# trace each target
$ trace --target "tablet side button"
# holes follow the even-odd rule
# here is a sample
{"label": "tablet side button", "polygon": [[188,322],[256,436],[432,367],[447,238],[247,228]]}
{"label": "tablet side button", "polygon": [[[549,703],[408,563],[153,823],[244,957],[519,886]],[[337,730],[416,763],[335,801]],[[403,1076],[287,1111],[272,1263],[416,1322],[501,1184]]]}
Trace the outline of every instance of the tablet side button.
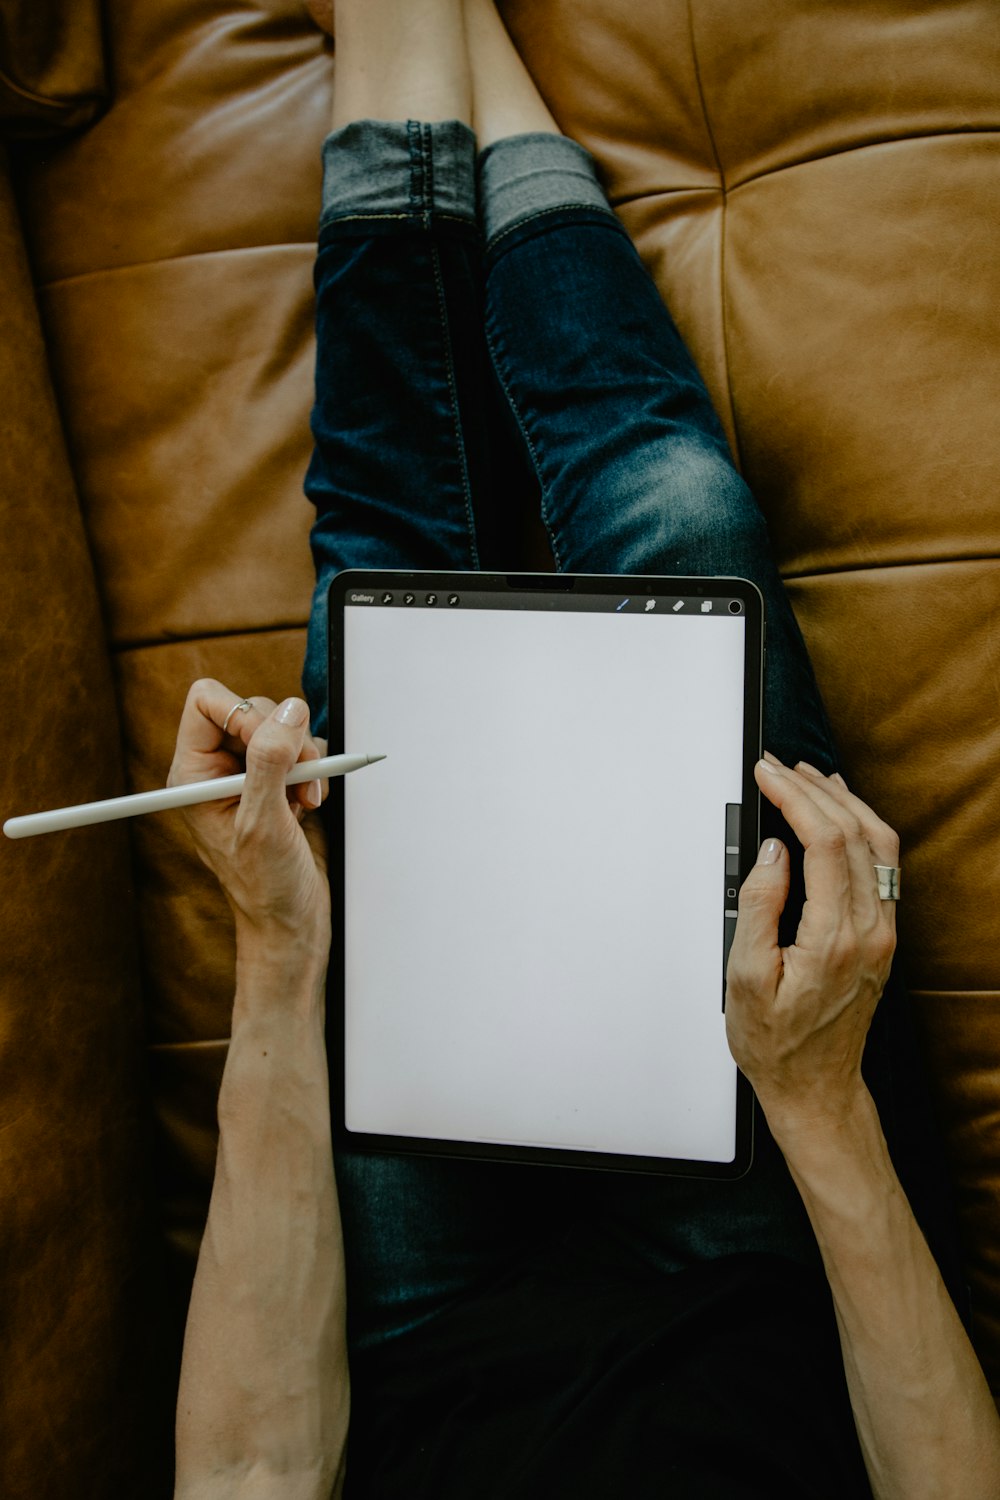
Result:
{"label": "tablet side button", "polygon": [[725,1012],[726,972],[730,951],[735,933],[737,916],[736,901],[738,889],[741,817],[742,809],[740,804],[726,804],[724,876],[724,914],[722,1008]]}

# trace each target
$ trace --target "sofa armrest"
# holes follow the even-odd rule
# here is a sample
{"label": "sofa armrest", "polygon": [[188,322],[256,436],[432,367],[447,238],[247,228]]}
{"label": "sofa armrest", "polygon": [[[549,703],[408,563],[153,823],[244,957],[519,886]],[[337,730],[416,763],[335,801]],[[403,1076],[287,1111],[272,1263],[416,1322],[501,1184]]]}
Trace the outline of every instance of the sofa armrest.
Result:
{"label": "sofa armrest", "polygon": [[85,127],[101,112],[107,100],[107,74],[105,64],[100,0],[6,0],[0,11],[0,132],[7,139],[46,137]]}
{"label": "sofa armrest", "polygon": [[[125,1497],[148,1492],[124,1486],[143,1464],[144,1373],[165,1362],[149,1354],[154,1327],[147,1255],[146,1117],[135,915],[127,829],[113,826],[0,845],[0,909],[2,916],[0,1007],[0,1243],[4,1247],[0,1306],[7,1373],[0,1409],[0,1492],[9,1500],[60,1494]],[[4,579],[0,603],[0,697],[5,709],[4,752],[0,760],[0,805],[3,817],[28,809],[115,795],[125,790],[119,722],[98,593],[53,392],[20,229],[0,149],[0,551]]]}

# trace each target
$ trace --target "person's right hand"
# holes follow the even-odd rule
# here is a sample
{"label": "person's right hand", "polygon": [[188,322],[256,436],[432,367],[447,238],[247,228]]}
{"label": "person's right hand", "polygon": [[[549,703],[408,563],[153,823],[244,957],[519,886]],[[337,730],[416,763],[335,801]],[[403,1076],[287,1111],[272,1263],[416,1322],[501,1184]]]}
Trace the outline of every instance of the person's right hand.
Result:
{"label": "person's right hand", "polygon": [[789,854],[781,842],[769,839],[740,891],[738,920],[728,966],[726,1017],[728,1041],[736,1062],[752,1084],[773,1131],[792,1122],[834,1123],[844,1118],[865,1090],[860,1071],[865,1039],[889,971],[895,945],[895,903],[879,899],[874,865],[897,866],[899,853],[898,835],[837,777],[826,777],[810,767],[787,768],[771,757],[757,764],[756,779],[763,794],[780,810],[803,845],[806,898],[794,944],[783,949],[778,943],[778,921],[789,892]]}
{"label": "person's right hand", "polygon": [[[307,734],[308,706],[299,698],[289,698],[277,706],[268,698],[254,696],[249,710],[229,714],[241,696],[213,679],[201,679],[190,688],[180,723],[174,757],[167,784],[171,786],[246,771],[247,780],[241,796],[209,802],[184,810],[201,858],[218,877],[236,918],[238,934],[248,932],[286,944],[290,937],[326,951],[329,945],[329,900],[323,828],[308,809],[318,807],[322,794],[319,781],[286,789],[285,778],[297,761],[315,759],[325,752],[325,744]],[[228,733],[222,732],[228,714]]]}

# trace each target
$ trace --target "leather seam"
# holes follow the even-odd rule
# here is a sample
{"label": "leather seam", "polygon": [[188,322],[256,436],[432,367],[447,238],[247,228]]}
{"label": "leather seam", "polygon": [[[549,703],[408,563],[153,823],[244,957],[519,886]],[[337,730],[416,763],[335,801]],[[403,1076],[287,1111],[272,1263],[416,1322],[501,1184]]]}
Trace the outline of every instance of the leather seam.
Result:
{"label": "leather seam", "polygon": [[[205,630],[189,634],[176,633],[164,638],[129,638],[112,642],[110,650],[115,657],[131,653],[215,640],[270,634],[303,633],[306,628],[306,620]],[[926,560],[906,560],[898,562],[867,563],[852,567],[843,565],[826,569],[816,569],[796,573],[782,572],[782,579],[786,583],[845,574],[882,571],[906,567],[932,568],[968,563],[996,563],[996,554],[977,554],[969,557],[949,557]]]}
{"label": "leather seam", "polygon": [[278,250],[300,249],[309,252],[312,258],[317,255],[317,240],[310,239],[301,241],[283,241],[252,245],[222,247],[215,249],[182,252],[176,255],[164,256],[142,261],[126,263],[119,266],[100,267],[36,284],[36,292],[43,293],[92,278],[112,276],[123,272],[138,271],[153,267],[229,254],[247,254]]}
{"label": "leather seam", "polygon": [[795,572],[781,570],[782,581],[787,582],[832,576],[838,574],[850,574],[885,571],[904,568],[925,568],[951,566],[969,563],[997,563],[999,553],[982,553],[963,556],[938,557],[931,559],[908,559],[861,563],[854,565],[842,564],[826,568],[817,568]]}
{"label": "leather seam", "polygon": [[731,193],[772,176],[837,157],[855,152],[909,144],[919,141],[938,139],[949,139],[962,136],[1000,136],[1000,127],[957,127],[953,129],[910,133],[851,143],[810,156],[805,156],[756,173],[729,184],[725,191]]}
{"label": "leather seam", "polygon": [[201,630],[196,633],[172,633],[161,638],[126,638],[111,641],[110,648],[113,656],[117,657],[138,652],[199,643],[205,641],[215,641],[273,634],[305,633],[308,621],[304,619],[297,622],[274,623],[258,625],[248,624],[243,626]]}
{"label": "leather seam", "polygon": [[702,114],[720,186],[721,201],[720,249],[718,271],[722,345],[724,366],[726,399],[733,437],[734,449],[733,457],[736,468],[742,472],[740,432],[733,391],[730,359],[728,306],[726,276],[727,210],[727,184],[707,107],[696,46],[692,0],[688,0],[688,17],[692,60]]}
{"label": "leather seam", "polygon": [[752,184],[783,173],[850,153],[903,145],[928,140],[1000,135],[1000,127],[955,127],[954,129],[917,132],[849,143],[812,155],[803,156],[774,166],[726,184],[718,183],[703,182],[677,186],[652,188],[646,192],[616,196],[609,201],[617,209],[659,197],[691,196],[701,194],[726,197]]}
{"label": "leather seam", "polygon": [[0,82],[19,97],[33,104],[56,111],[64,111],[68,108],[74,108],[103,103],[105,96],[101,90],[95,90],[80,94],[58,95],[45,96],[18,84],[6,70],[0,69]]}

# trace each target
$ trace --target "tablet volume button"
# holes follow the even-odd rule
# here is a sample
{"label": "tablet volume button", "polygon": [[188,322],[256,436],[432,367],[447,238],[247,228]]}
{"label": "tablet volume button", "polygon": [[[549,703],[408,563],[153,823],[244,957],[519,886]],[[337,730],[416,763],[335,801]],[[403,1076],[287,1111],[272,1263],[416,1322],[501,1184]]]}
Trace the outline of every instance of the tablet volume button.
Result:
{"label": "tablet volume button", "polygon": [[741,804],[726,804],[725,832],[724,875],[723,967],[722,996],[722,1008],[725,1012],[726,970],[736,927],[741,827]]}

